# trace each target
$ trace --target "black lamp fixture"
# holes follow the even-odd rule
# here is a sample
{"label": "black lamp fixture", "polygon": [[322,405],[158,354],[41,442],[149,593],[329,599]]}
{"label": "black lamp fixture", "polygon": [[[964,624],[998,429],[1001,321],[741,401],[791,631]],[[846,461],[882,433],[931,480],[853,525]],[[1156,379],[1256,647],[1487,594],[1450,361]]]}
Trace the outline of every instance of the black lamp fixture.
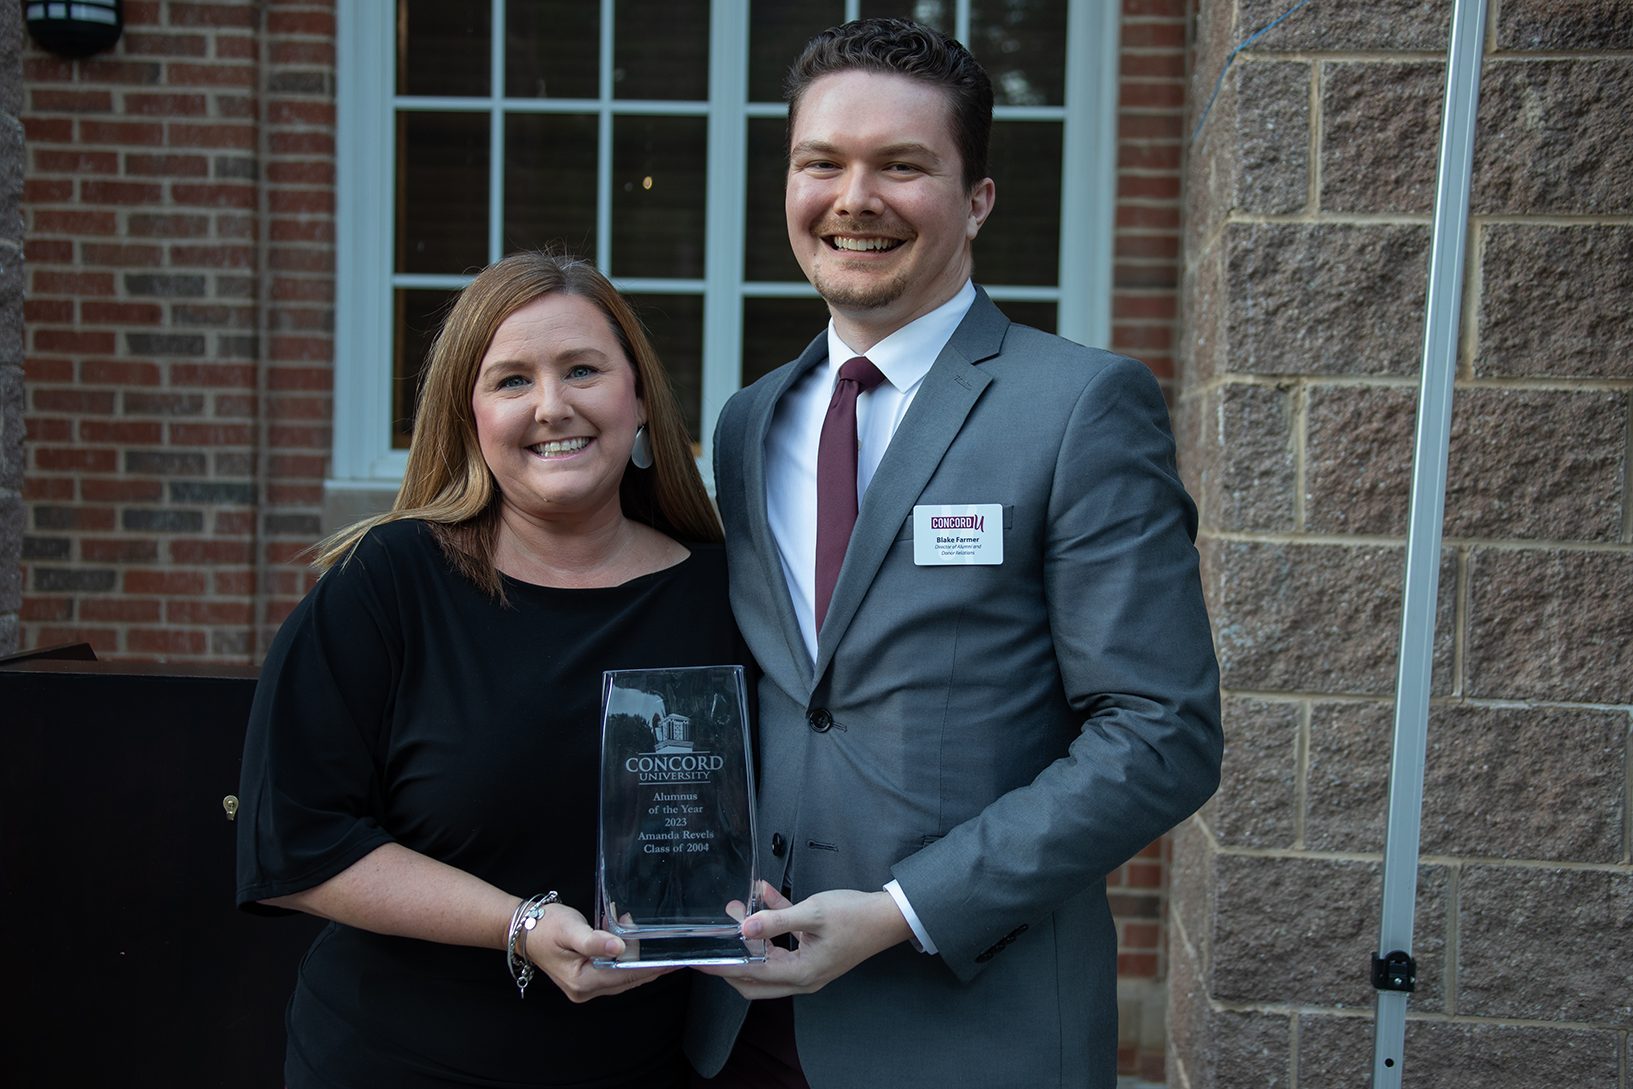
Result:
{"label": "black lamp fixture", "polygon": [[41,47],[63,56],[79,57],[110,48],[118,41],[122,31],[122,0],[29,0],[25,4],[26,25],[30,34]]}

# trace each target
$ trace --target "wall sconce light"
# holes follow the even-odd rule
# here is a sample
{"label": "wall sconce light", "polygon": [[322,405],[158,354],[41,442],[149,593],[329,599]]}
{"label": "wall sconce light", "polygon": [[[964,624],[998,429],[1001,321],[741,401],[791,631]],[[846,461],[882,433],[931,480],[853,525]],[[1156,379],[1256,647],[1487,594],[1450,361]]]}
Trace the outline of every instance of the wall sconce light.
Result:
{"label": "wall sconce light", "polygon": [[25,5],[26,26],[30,34],[41,47],[62,56],[79,57],[111,48],[118,40],[122,31],[122,0],[74,0],[70,2],[29,0]]}

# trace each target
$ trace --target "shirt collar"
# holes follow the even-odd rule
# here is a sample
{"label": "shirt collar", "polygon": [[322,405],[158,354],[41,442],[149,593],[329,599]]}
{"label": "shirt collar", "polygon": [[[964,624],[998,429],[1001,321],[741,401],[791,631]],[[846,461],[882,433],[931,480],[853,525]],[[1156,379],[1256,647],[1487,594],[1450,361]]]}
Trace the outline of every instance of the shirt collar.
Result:
{"label": "shirt collar", "polygon": [[899,393],[908,394],[922,381],[975,301],[976,292],[972,281],[966,280],[962,288],[948,301],[890,334],[864,353],[858,353],[846,345],[837,334],[831,319],[827,331],[829,362],[828,384],[831,389],[841,365],[858,354],[865,354]]}

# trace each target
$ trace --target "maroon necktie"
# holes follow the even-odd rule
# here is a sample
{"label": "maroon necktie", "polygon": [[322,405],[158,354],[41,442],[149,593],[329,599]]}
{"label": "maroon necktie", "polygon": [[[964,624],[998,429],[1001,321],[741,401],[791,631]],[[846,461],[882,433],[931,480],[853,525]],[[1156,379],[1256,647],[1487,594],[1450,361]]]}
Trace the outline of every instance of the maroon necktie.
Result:
{"label": "maroon necktie", "polygon": [[820,435],[817,468],[817,518],[815,576],[815,627],[820,632],[858,514],[857,478],[858,452],[856,404],[859,394],[872,389],[884,380],[883,374],[865,357],[855,357],[841,367]]}

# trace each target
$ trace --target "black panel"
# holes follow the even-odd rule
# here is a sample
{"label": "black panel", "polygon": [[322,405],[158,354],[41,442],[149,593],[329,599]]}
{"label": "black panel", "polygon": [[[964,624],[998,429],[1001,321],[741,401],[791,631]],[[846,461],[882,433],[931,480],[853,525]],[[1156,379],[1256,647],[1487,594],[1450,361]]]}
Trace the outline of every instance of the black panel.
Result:
{"label": "black panel", "polygon": [[311,917],[260,918],[234,908],[234,838],[221,801],[237,789],[243,734],[255,682],[245,670],[201,668],[184,677],[110,662],[22,661],[0,664],[0,933],[5,935],[9,1009],[0,1038],[0,1064],[10,1085],[98,1084],[127,1086],[282,1086],[283,1013],[301,954],[322,924]]}

